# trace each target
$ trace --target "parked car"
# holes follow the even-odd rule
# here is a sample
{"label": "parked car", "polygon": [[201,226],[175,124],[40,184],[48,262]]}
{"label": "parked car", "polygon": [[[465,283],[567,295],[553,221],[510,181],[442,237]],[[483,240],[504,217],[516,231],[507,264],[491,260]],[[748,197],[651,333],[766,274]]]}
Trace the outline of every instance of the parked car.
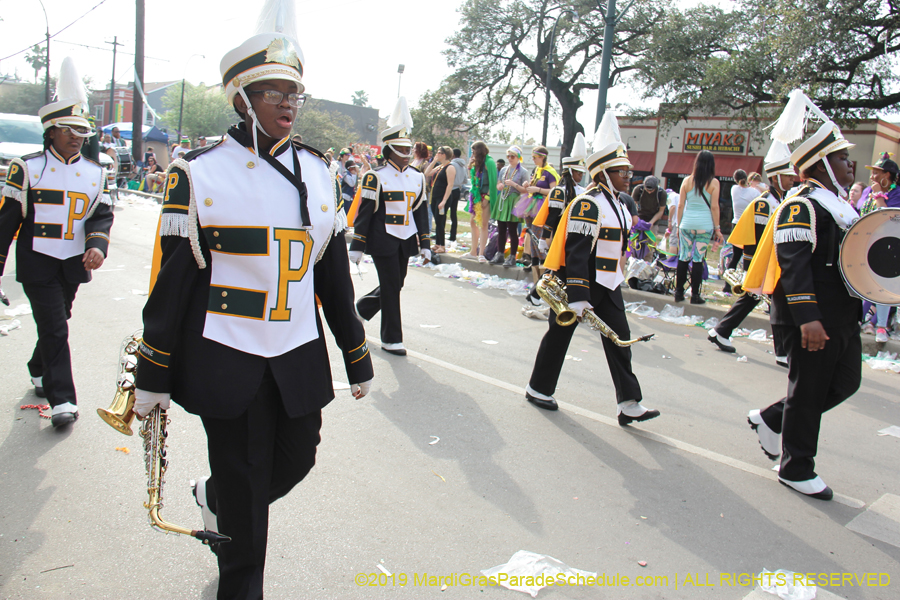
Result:
{"label": "parked car", "polygon": [[[38,116],[0,113],[0,184],[5,182],[9,165],[12,159],[43,150],[43,127]],[[117,195],[116,172],[116,166],[113,158],[101,152],[99,156],[101,165],[107,170],[108,180],[111,195],[114,201]]]}

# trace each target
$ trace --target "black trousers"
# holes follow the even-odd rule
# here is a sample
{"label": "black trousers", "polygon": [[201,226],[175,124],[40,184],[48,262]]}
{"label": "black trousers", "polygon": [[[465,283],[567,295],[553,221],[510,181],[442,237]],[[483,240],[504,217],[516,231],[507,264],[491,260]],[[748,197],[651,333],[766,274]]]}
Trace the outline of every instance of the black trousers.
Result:
{"label": "black trousers", "polygon": [[217,600],[255,600],[263,598],[263,575],[266,557],[269,504],[285,495],[306,476],[315,463],[316,447],[320,440],[321,410],[292,420],[285,412],[279,390],[270,369],[267,369],[254,401],[243,415],[235,419],[202,418],[208,441],[209,461],[212,475],[207,484],[208,507],[216,514],[220,533],[231,537],[232,541],[218,546],[219,585]]}
{"label": "black trousers", "polygon": [[[556,323],[555,316],[551,313],[548,331],[541,341],[529,383],[530,387],[539,393],[550,396],[555,392],[567,350],[578,323],[568,326],[561,326]],[[619,347],[604,336],[602,342],[608,366],[616,392],[617,403],[633,400],[640,401],[642,397],[639,383],[631,368],[632,353],[630,347]],[[593,310],[622,340],[630,338],[630,331],[627,321],[620,289],[611,291],[592,280],[590,291]]]}
{"label": "black trousers", "polygon": [[857,391],[861,383],[861,342],[859,324],[825,328],[829,338],[823,350],[811,352],[801,348],[801,332],[800,327],[773,325],[773,331],[778,328],[788,356],[789,371],[787,396],[762,411],[761,415],[767,426],[777,433],[781,433],[783,449],[779,477],[792,481],[805,481],[815,477],[815,459],[822,414],[837,406]]}
{"label": "black trousers", "polygon": [[388,256],[372,256],[379,280],[379,286],[358,300],[356,306],[360,315],[366,320],[370,320],[381,310],[381,343],[402,343],[403,339],[400,300],[400,292],[404,284],[408,269],[408,258],[401,253]]}
{"label": "black trousers", "polygon": [[433,198],[431,207],[434,220],[434,245],[445,246],[445,231],[447,212],[445,211],[450,210],[451,199],[449,197],[445,209],[444,214],[440,214],[439,204],[444,198]]}
{"label": "black trousers", "polygon": [[[716,332],[723,337],[728,338],[761,301],[749,294],[745,294],[735,302],[720,322],[715,328]],[[773,326],[773,338],[775,355],[779,357],[787,356],[781,336],[781,330]]]}
{"label": "black trousers", "polygon": [[458,188],[452,190],[450,198],[445,208],[446,208],[445,214],[449,215],[451,223],[448,240],[452,242],[456,240],[458,220],[457,210],[461,195],[461,190]]}
{"label": "black trousers", "polygon": [[44,391],[51,407],[67,403],[77,404],[68,339],[68,328],[67,321],[71,316],[72,305],[80,284],[68,282],[60,271],[55,278],[45,283],[23,283],[23,289],[30,302],[37,329],[38,339],[32,357],[27,364],[31,377],[42,377]]}

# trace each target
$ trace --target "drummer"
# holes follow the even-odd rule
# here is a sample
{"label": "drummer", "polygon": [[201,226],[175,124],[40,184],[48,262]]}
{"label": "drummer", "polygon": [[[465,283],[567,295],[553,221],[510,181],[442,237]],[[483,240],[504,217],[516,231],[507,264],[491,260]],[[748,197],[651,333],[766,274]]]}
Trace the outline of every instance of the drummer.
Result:
{"label": "drummer", "polygon": [[[781,457],[778,481],[798,492],[816,499],[831,500],[834,491],[815,472],[815,459],[822,414],[838,405],[855,393],[861,382],[860,300],[850,295],[842,279],[839,266],[839,250],[846,231],[859,217],[847,200],[845,189],[854,182],[854,163],[850,160],[848,150],[854,146],[843,137],[839,129],[799,89],[795,91],[773,130],[773,138],[787,144],[803,137],[806,110],[825,123],[792,152],[791,159],[801,173],[803,184],[799,192],[782,202],[764,234],[745,279],[745,288],[755,293],[772,293],[771,319],[773,334],[782,339],[787,353],[789,373],[786,397],[763,409],[749,412],[748,421],[757,434],[764,452],[773,460]],[[778,267],[770,269],[775,254],[782,274],[777,278]],[[775,280],[768,280],[759,273],[775,273]]]}

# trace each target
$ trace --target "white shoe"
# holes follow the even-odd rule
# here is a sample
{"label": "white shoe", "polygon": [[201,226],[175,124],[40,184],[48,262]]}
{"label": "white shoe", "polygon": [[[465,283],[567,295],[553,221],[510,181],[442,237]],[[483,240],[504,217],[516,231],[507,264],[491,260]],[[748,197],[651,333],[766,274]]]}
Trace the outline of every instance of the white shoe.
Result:
{"label": "white shoe", "polygon": [[402,356],[407,355],[407,351],[402,343],[382,343],[382,349],[387,352],[395,355]]}
{"label": "white shoe", "polygon": [[878,343],[885,343],[888,341],[888,337],[887,333],[886,328],[882,327],[878,327],[876,331],[875,341]]}
{"label": "white shoe", "polygon": [[656,417],[660,415],[660,411],[653,409],[648,409],[642,405],[639,401],[631,400],[617,404],[617,418],[620,426],[626,426],[633,422],[642,422]]}
{"label": "white shoe", "polygon": [[784,479],[779,476],[779,482],[795,490],[802,494],[821,500],[831,500],[833,497],[833,491],[824,482],[819,476],[809,480],[801,481],[792,481]]}
{"label": "white shoe", "polygon": [[209,478],[208,476],[196,481],[192,480],[190,483],[196,502],[201,509],[203,523],[206,530],[218,533],[217,518],[215,514],[210,510],[207,503],[206,485]]}
{"label": "white shoe", "polygon": [[786,356],[776,356],[775,359],[777,365],[787,368],[789,368],[789,365],[788,360]]}
{"label": "white shoe", "polygon": [[51,423],[53,427],[60,427],[71,423],[78,419],[78,410],[77,406],[71,403],[65,403],[53,407],[51,415]]}
{"label": "white shoe", "polygon": [[781,435],[776,433],[765,424],[758,409],[754,409],[749,412],[747,420],[751,427],[758,435],[760,445],[766,456],[772,460],[776,460],[781,454],[782,450]]}

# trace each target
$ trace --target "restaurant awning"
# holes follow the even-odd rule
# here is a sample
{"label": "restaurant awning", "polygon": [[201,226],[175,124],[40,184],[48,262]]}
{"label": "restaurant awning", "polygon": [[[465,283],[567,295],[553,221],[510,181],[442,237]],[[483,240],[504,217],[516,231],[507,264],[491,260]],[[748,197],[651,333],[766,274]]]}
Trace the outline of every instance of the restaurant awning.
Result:
{"label": "restaurant awning", "polygon": [[[756,172],[762,173],[763,158],[751,156],[737,156],[715,155],[715,174],[718,179],[729,181],[733,181],[733,173],[738,169],[744,169],[747,173]],[[696,155],[685,153],[669,153],[661,175],[669,177],[684,177],[691,174]]]}
{"label": "restaurant awning", "polygon": [[656,156],[655,152],[645,151],[628,151],[628,157],[633,166],[634,172],[638,174],[652,174],[655,167]]}

